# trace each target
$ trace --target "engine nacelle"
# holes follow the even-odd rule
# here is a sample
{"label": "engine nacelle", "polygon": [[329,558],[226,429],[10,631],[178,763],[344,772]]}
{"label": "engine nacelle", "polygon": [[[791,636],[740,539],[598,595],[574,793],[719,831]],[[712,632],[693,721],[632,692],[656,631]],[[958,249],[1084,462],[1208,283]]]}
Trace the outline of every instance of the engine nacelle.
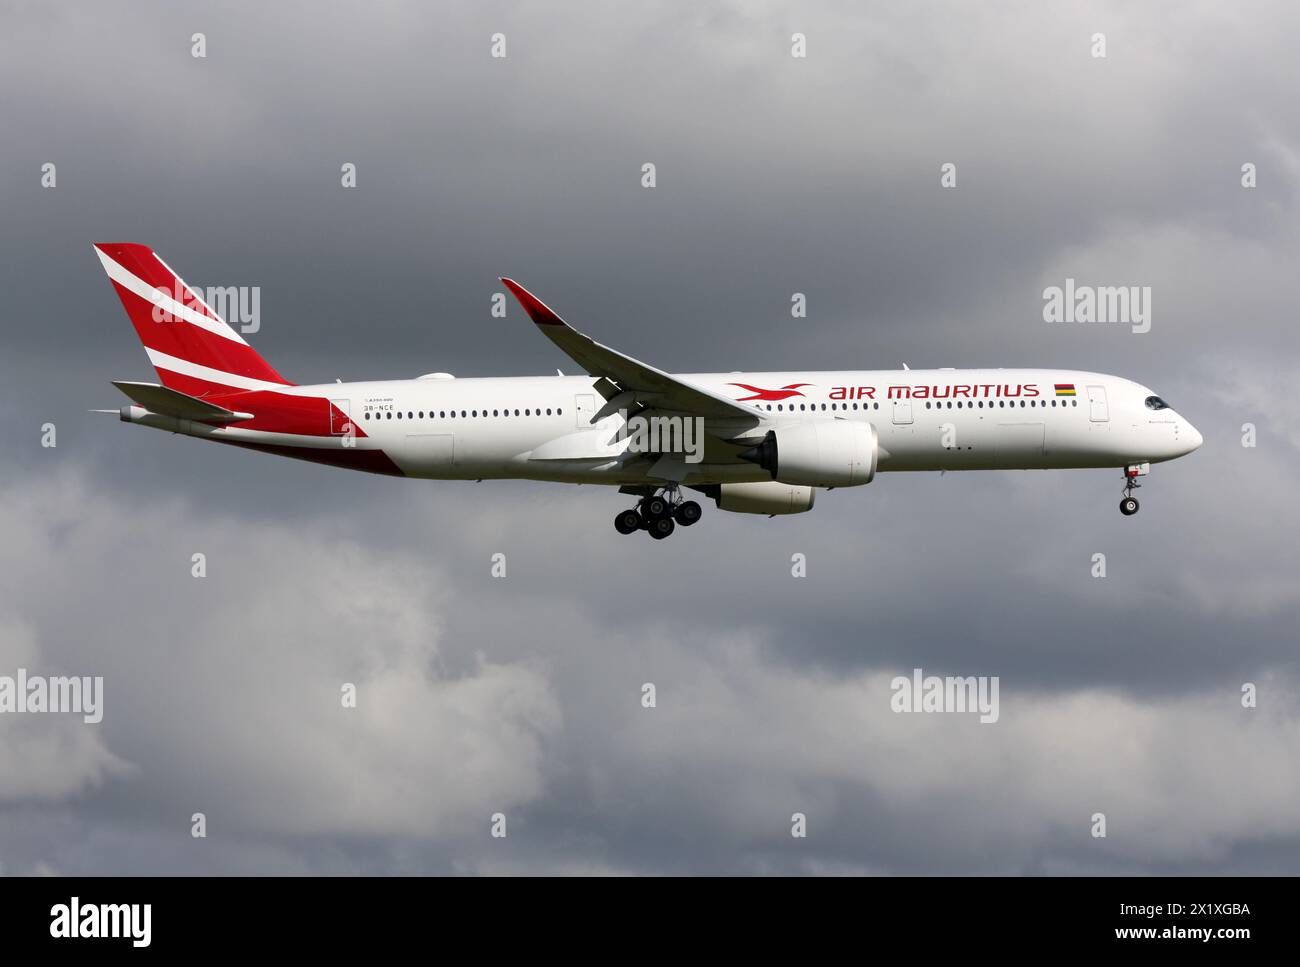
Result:
{"label": "engine nacelle", "polygon": [[719,484],[715,499],[716,506],[722,511],[770,515],[782,515],[800,513],[812,509],[816,493],[811,486],[794,486],[774,481],[726,483]]}
{"label": "engine nacelle", "polygon": [[870,483],[876,471],[879,451],[877,433],[871,423],[848,420],[819,420],[769,430],[762,443],[740,454],[741,458],[751,461],[771,473],[773,480],[788,484],[822,487],[855,486]]}

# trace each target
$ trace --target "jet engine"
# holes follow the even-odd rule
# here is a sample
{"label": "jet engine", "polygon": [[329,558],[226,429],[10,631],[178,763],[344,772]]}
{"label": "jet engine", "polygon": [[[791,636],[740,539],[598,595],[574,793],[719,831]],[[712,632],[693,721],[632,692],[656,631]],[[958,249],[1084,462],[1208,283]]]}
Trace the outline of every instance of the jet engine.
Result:
{"label": "jet engine", "polygon": [[724,483],[717,485],[717,491],[711,494],[720,510],[732,512],[772,515],[786,515],[804,512],[812,509],[816,493],[810,486],[793,486],[778,482],[760,481],[756,482]]}
{"label": "jet engine", "polygon": [[774,480],[785,484],[825,487],[855,486],[870,483],[876,471],[878,456],[878,436],[871,423],[848,420],[818,420],[769,430],[761,443],[739,454],[741,458],[756,464],[769,472]]}

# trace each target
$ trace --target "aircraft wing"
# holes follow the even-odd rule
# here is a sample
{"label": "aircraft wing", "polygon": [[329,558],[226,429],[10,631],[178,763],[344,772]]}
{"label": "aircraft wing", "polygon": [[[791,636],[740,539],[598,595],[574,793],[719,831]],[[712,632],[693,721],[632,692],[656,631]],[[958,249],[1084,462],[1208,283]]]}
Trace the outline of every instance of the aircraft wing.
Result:
{"label": "aircraft wing", "polygon": [[568,325],[553,311],[522,286],[508,278],[501,278],[540,330],[565,353],[591,375],[605,378],[617,388],[606,395],[607,405],[596,418],[611,410],[634,401],[651,408],[728,421],[744,420],[751,424],[763,422],[763,416],[755,410],[602,345]]}

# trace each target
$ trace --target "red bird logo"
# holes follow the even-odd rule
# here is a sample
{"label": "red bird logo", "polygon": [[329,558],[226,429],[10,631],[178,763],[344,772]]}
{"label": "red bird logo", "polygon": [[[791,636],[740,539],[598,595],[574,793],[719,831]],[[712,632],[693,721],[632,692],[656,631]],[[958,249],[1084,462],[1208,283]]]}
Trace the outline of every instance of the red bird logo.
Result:
{"label": "red bird logo", "polygon": [[729,383],[755,395],[738,398],[738,402],[758,400],[765,401],[781,401],[792,397],[805,395],[797,389],[814,384],[800,383],[789,384],[779,389],[765,389],[741,383]]}

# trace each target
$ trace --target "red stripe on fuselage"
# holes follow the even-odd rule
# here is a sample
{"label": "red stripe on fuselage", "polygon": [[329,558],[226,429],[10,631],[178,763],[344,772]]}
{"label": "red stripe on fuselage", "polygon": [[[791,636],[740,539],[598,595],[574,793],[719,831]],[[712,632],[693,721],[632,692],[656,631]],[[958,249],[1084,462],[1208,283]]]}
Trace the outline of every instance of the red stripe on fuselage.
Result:
{"label": "red stripe on fuselage", "polygon": [[[350,419],[327,398],[289,395],[267,390],[247,391],[231,393],[227,387],[222,393],[205,396],[205,401],[239,412],[252,413],[254,418],[232,425],[243,429],[311,436],[344,436],[340,431]],[[352,436],[366,439],[367,435],[359,425],[352,423]]]}
{"label": "red stripe on fuselage", "polygon": [[364,450],[353,447],[319,448],[261,444],[252,442],[218,438],[212,438],[226,444],[320,464],[392,476],[406,476],[399,467],[381,450]]}

